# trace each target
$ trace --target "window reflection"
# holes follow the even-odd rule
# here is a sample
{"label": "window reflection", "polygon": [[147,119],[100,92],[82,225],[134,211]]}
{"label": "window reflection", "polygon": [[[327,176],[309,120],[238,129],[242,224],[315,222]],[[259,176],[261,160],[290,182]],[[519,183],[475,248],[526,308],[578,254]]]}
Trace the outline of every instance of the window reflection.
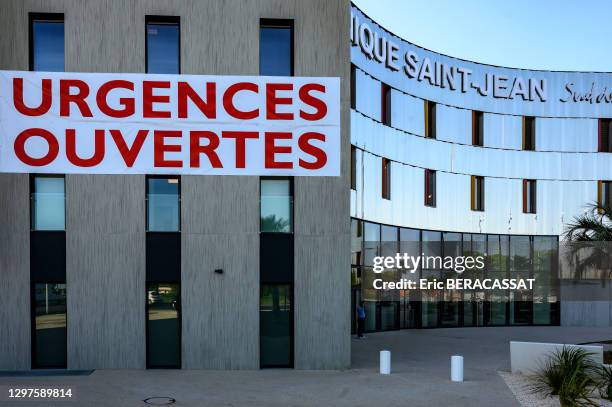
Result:
{"label": "window reflection", "polygon": [[147,361],[149,367],[180,367],[180,312],[181,308],[180,293],[180,284],[162,283],[148,283],[147,288],[147,341],[148,345],[147,350]]}
{"label": "window reflection", "polygon": [[262,20],[260,30],[260,44],[259,65],[260,75],[273,76],[293,76],[293,29],[291,22],[268,20]]}
{"label": "window reflection", "polygon": [[151,18],[152,21],[147,22],[146,27],[147,51],[147,73],[168,74],[180,74],[180,27],[177,18],[168,17],[166,21],[161,18]]}
{"label": "window reflection", "polygon": [[180,181],[178,177],[147,177],[147,230],[151,231],[172,232],[180,230]]}
{"label": "window reflection", "polygon": [[33,367],[38,368],[66,368],[66,325],[66,284],[34,283],[34,310],[35,318],[34,325],[35,333],[33,337],[33,347],[34,351],[32,363]]}
{"label": "window reflection", "polygon": [[42,17],[39,19],[33,19],[31,23],[32,45],[31,53],[32,57],[31,68],[34,71],[64,72],[64,22],[61,20]]}
{"label": "window reflection", "polygon": [[261,286],[260,297],[260,363],[262,367],[290,367],[292,358],[291,354],[292,350],[291,335],[292,328],[291,305],[291,285],[287,284],[265,284]]}
{"label": "window reflection", "polygon": [[293,203],[291,179],[285,178],[275,178],[277,179],[261,178],[260,219],[260,232],[271,232],[292,233],[292,219]]}
{"label": "window reflection", "polygon": [[[358,226],[363,225],[363,266],[358,269],[361,273],[361,278],[352,278],[354,297],[365,301],[366,314],[366,331],[428,327],[535,325],[554,325],[559,323],[559,308],[557,267],[558,259],[558,238],[554,236],[495,235],[432,231],[396,227],[352,219],[353,240]],[[462,291],[433,289],[419,290],[375,290],[372,285],[375,278],[380,278],[384,281],[394,281],[401,278],[414,279],[419,278],[432,279],[458,278],[454,271],[443,271],[436,267],[425,268],[414,274],[392,270],[379,274],[374,273],[372,267],[374,255],[392,256],[399,243],[399,253],[429,256],[486,256],[485,270],[466,271],[458,277],[476,279],[536,278],[534,290],[466,290]],[[352,275],[358,270],[353,267]],[[394,241],[399,234],[399,242]]]}
{"label": "window reflection", "polygon": [[45,230],[65,230],[65,184],[63,176],[35,176],[32,181],[31,206],[32,229],[40,231]]}

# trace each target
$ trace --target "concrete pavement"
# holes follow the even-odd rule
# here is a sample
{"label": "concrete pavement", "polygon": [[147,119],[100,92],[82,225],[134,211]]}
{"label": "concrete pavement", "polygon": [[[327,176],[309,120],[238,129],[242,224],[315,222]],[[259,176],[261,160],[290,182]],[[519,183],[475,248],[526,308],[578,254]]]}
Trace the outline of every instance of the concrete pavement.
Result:
{"label": "concrete pavement", "polygon": [[[363,340],[353,339],[353,367],[345,371],[301,371],[280,369],[252,371],[151,370],[145,371],[123,370],[98,370],[87,376],[0,377],[1,400],[6,400],[7,386],[16,387],[40,386],[71,387],[76,400],[63,402],[12,402],[0,401],[0,405],[55,406],[145,406],[144,398],[156,396],[168,396],[177,400],[174,406],[213,406],[217,407],[242,406],[256,407],[321,406],[382,406],[386,407],[401,406],[518,406],[517,401],[498,374],[497,370],[509,370],[509,340],[551,341],[573,343],[612,339],[610,329],[543,327],[503,327],[499,328],[466,328],[398,331],[370,334]],[[462,354],[465,358],[465,383],[449,382],[451,354]],[[378,351],[382,349],[392,350],[392,376],[378,376]]]}

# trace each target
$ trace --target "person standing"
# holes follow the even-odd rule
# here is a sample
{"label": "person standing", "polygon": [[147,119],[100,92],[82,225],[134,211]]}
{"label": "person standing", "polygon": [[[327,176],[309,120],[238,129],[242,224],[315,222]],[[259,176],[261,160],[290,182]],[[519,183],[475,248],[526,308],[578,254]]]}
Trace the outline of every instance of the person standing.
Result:
{"label": "person standing", "polygon": [[358,306],[357,309],[358,324],[357,329],[357,335],[359,339],[364,338],[364,334],[365,324],[366,315],[363,301],[361,301]]}

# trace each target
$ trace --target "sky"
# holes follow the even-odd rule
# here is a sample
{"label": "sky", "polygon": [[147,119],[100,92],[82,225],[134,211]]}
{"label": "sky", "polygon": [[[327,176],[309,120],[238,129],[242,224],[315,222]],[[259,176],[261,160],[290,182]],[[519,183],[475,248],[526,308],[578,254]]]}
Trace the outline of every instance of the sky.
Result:
{"label": "sky", "polygon": [[417,45],[451,56],[478,62],[510,67],[552,70],[595,71],[612,71],[612,0],[513,0],[509,1],[489,0],[353,0],[354,4],[379,24],[399,36]]}

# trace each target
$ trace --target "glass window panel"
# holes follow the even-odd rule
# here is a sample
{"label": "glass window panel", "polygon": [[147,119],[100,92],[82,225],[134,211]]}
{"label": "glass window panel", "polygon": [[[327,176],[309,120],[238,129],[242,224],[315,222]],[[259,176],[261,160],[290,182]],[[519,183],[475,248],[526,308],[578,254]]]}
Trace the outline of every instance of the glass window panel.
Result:
{"label": "glass window panel", "polygon": [[423,328],[429,328],[438,326],[438,291],[422,291],[422,301],[421,305],[422,309],[421,316],[421,323]]}
{"label": "glass window panel", "polygon": [[396,227],[383,225],[381,228],[381,256],[395,256],[398,251],[398,228]]}
{"label": "glass window panel", "polygon": [[362,255],[363,233],[363,221],[356,219],[351,219],[351,243],[352,265],[362,265]]}
{"label": "glass window panel", "polygon": [[175,177],[169,178],[151,177],[147,179],[147,231],[175,232],[180,230],[180,179]]}
{"label": "glass window panel", "polygon": [[[514,291],[510,291],[510,305],[509,309],[510,313],[510,325],[527,325],[531,324],[532,314],[532,307],[533,305],[531,291],[529,290]],[[529,278],[529,274],[524,272],[513,273],[513,278]]]}
{"label": "glass window panel", "polygon": [[180,308],[181,304],[180,297],[180,284],[156,283],[149,283],[147,286],[147,333],[148,337],[147,358],[147,363],[149,367],[180,367],[181,363],[180,348],[181,348],[180,337]]}
{"label": "glass window panel", "polygon": [[32,70],[37,71],[64,72],[64,25],[63,21],[38,21],[34,20],[32,23],[32,55],[33,59],[32,64]]}
{"label": "glass window panel", "polygon": [[370,331],[377,331],[377,320],[376,305],[378,303],[374,300],[364,300],[364,307],[366,315],[365,327],[365,331],[369,332]]}
{"label": "glass window panel", "polygon": [[398,310],[399,302],[381,302],[381,331],[399,329]]}
{"label": "glass window panel", "polygon": [[147,23],[146,27],[147,43],[147,73],[168,74],[180,74],[180,28],[178,23]]}
{"label": "glass window panel", "polygon": [[38,176],[34,178],[31,205],[32,226],[33,230],[65,230],[65,181],[64,177],[58,177]]}
{"label": "glass window panel", "polygon": [[374,257],[379,255],[380,237],[380,225],[374,223],[364,222],[364,264],[368,266],[372,266]]}
{"label": "glass window panel", "polygon": [[34,368],[66,368],[67,333],[66,302],[66,284],[58,284],[36,283],[34,286],[34,303],[35,310],[33,359],[32,363]]}
{"label": "glass window panel", "polygon": [[260,222],[261,232],[273,232],[292,233],[292,214],[293,200],[291,188],[291,179],[261,179],[261,202],[260,206],[261,214]]}
{"label": "glass window panel", "polygon": [[[488,325],[506,325],[506,310],[507,298],[506,294],[500,291],[494,291],[488,296],[489,300],[489,314]],[[501,277],[495,276],[494,278],[499,278]]]}
{"label": "glass window panel", "polygon": [[271,76],[293,76],[293,58],[292,53],[293,31],[291,26],[270,26],[262,25],[260,28],[260,75]]}
{"label": "glass window panel", "polygon": [[444,256],[449,256],[456,257],[461,256],[462,246],[462,237],[461,233],[448,232],[444,232],[443,235],[444,247],[443,245],[444,252]]}
{"label": "glass window panel", "polygon": [[526,271],[530,269],[531,257],[531,241],[529,236],[510,236],[510,265],[512,271]]}
{"label": "glass window panel", "polygon": [[433,231],[422,231],[422,247],[424,256],[442,256],[442,236],[441,232]]}
{"label": "glass window panel", "polygon": [[262,285],[260,293],[260,363],[262,367],[289,367],[292,363],[291,354],[292,338],[291,295],[291,285]]}

